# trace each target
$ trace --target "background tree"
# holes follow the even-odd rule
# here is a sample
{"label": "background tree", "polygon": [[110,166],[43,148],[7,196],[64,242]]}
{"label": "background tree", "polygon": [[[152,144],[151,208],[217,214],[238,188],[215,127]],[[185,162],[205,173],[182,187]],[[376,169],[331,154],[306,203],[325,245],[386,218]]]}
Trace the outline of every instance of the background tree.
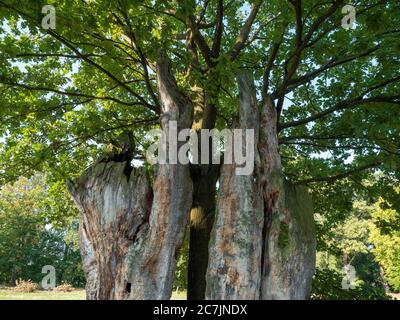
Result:
{"label": "background tree", "polygon": [[[74,207],[69,216],[65,214],[65,209],[71,201],[64,192],[64,198],[57,198],[57,205],[51,205],[51,196],[46,188],[45,181],[42,176],[37,175],[30,179],[20,178],[15,184],[3,186],[0,195],[0,283],[14,285],[17,279],[31,280],[39,284],[46,274],[42,274],[42,268],[47,265],[52,265],[56,271],[56,283],[60,284],[65,281],[77,287],[84,287],[85,281],[77,241],[77,211]],[[64,204],[63,216],[55,211]]]}
{"label": "background tree", "polygon": [[399,211],[395,210],[393,205],[381,199],[372,206],[372,218],[373,222],[371,229],[370,240],[374,246],[372,251],[376,258],[376,260],[382,267],[384,276],[391,289],[396,292],[400,292],[400,259],[400,236]]}

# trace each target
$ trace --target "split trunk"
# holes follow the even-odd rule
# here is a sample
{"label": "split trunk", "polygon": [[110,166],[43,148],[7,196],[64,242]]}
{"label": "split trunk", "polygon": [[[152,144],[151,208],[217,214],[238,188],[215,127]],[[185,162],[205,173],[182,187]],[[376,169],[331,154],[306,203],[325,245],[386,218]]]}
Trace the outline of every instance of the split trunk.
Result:
{"label": "split trunk", "polygon": [[[208,170],[191,171],[188,164],[160,164],[156,165],[152,186],[145,168],[132,168],[129,162],[104,161],[96,163],[75,181],[69,181],[68,187],[81,213],[80,245],[87,282],[87,299],[169,299],[171,294],[176,263],[188,221],[191,214],[191,242],[189,274],[198,275],[192,280],[189,298],[228,299],[305,299],[309,297],[315,264],[315,232],[313,224],[312,204],[306,189],[284,181],[278,143],[275,108],[267,97],[259,108],[252,78],[248,73],[243,73],[237,77],[239,92],[239,116],[234,128],[254,130],[255,138],[254,152],[255,156],[254,170],[251,175],[236,175],[237,164],[222,164],[217,198],[215,206],[215,189],[217,173],[212,166],[198,167]],[[157,76],[158,92],[161,103],[161,128],[167,131],[171,121],[177,121],[178,130],[193,128],[193,104],[179,89],[172,74],[168,59],[162,55],[157,62]],[[178,142],[177,146],[166,145],[167,154],[170,147],[177,147],[186,142]]]}

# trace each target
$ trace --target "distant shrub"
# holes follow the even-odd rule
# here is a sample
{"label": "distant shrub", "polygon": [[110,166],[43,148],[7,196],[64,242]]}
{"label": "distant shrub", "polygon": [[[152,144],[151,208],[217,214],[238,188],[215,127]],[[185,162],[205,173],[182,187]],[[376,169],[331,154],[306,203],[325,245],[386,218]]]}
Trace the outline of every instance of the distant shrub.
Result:
{"label": "distant shrub", "polygon": [[39,287],[38,284],[35,283],[30,280],[24,280],[20,279],[16,281],[16,285],[14,289],[14,291],[20,292],[24,292],[28,293],[36,291]]}
{"label": "distant shrub", "polygon": [[71,284],[67,283],[64,283],[54,288],[53,291],[60,292],[70,292],[74,290],[73,286]]}
{"label": "distant shrub", "polygon": [[341,285],[343,274],[336,270],[330,269],[317,269],[312,284],[312,292],[311,299],[314,300],[388,300],[391,298],[386,295],[382,287],[377,286],[376,284],[369,285],[360,279],[356,280],[355,287],[354,289],[343,289]]}

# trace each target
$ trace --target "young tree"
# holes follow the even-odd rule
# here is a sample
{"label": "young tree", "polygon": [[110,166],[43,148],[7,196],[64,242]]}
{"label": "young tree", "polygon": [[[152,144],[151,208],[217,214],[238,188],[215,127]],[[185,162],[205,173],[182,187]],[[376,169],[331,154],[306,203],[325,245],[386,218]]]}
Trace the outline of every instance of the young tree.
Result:
{"label": "young tree", "polygon": [[[169,298],[176,258],[183,240],[189,212],[191,225],[188,298],[233,298],[306,298],[309,293],[315,250],[313,223],[307,193],[299,184],[308,184],[317,195],[325,190],[327,199],[332,200],[329,183],[343,179],[343,195],[362,183],[361,177],[377,168],[398,179],[399,93],[399,7],[395,1],[357,1],[355,29],[346,28],[353,19],[341,12],[346,2],[340,0],[198,1],[57,1],[55,30],[43,23],[42,2],[0,0],[0,15],[3,21],[0,42],[1,132],[4,142],[1,147],[2,175],[7,180],[38,170],[51,170],[59,177],[78,177],[87,165],[93,165],[69,187],[81,212],[81,247],[88,278],[88,298]],[[154,168],[131,168],[130,159],[142,159],[148,144],[147,130],[157,127],[168,129],[169,120],[176,120],[180,129],[242,128],[255,130],[255,167],[251,176],[235,176],[235,165],[160,164]],[[119,151],[97,160],[101,145],[114,145]],[[129,145],[116,138],[129,131]]]}

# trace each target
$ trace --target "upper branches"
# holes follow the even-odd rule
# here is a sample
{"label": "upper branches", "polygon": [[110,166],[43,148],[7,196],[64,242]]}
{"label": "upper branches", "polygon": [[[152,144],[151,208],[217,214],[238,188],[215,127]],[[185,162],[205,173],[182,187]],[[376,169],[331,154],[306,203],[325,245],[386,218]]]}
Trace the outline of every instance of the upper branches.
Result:
{"label": "upper branches", "polygon": [[[87,36],[85,42],[72,39],[59,31],[49,29],[44,31],[57,42],[62,45],[63,52],[47,52],[44,54],[40,52],[30,53],[30,55],[38,57],[55,57],[78,60],[91,66],[110,81],[114,88],[117,87],[124,91],[126,96],[132,96],[132,101],[123,101],[120,97],[106,96],[80,92],[73,92],[40,85],[34,86],[25,83],[5,81],[7,84],[30,90],[47,91],[62,95],[68,96],[72,95],[76,96],[89,97],[100,100],[109,100],[119,104],[128,105],[141,105],[158,114],[159,112],[159,105],[149,83],[150,79],[149,74],[145,72],[143,74],[143,79],[148,91],[147,93],[153,100],[154,104],[149,103],[142,89],[140,92],[130,85],[132,83],[140,83],[135,81],[124,80],[107,66],[102,63],[103,59],[114,55],[109,53],[107,41],[113,43],[113,49],[119,48],[124,55],[128,53],[123,49],[120,44],[101,35],[99,30],[97,32],[84,32],[97,41],[92,43]],[[28,11],[0,0],[0,5],[16,13],[22,18],[27,20],[31,23],[35,24],[40,28],[40,21]],[[94,52],[89,54],[84,52],[82,47],[92,46],[101,49],[107,55],[100,55]],[[127,68],[132,68],[129,64],[140,63],[145,63],[142,55],[137,59],[129,55]],[[66,25],[64,29],[59,28],[56,30],[67,30],[72,27]],[[58,23],[62,23],[60,20],[59,18]],[[66,48],[68,52],[64,53]],[[16,58],[24,56],[16,56]]]}
{"label": "upper branches", "polygon": [[[197,22],[195,16],[192,14],[188,14],[186,23],[191,31],[193,40],[199,49],[208,67],[211,68],[215,67],[216,59],[219,57],[220,53],[224,28],[224,14],[225,8],[222,0],[217,2],[216,18],[214,24],[214,34],[211,49],[208,45],[206,40],[200,31],[201,27],[200,23]],[[255,1],[252,5],[250,12],[243,25],[240,32],[231,48],[229,49],[227,53],[231,60],[235,60],[243,49],[244,49],[249,39],[250,34],[257,15],[261,7],[262,1]]]}

